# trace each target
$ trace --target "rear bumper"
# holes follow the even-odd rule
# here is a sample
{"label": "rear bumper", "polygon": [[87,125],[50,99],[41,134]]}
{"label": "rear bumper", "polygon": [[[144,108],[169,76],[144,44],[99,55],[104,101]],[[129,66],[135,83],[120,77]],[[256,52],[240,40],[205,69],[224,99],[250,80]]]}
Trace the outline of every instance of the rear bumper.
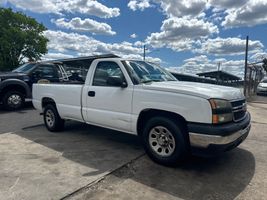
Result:
{"label": "rear bumper", "polygon": [[223,125],[219,125],[215,126],[216,125],[196,124],[188,124],[189,133],[189,137],[192,149],[192,152],[200,152],[202,151],[208,153],[218,153],[233,149],[245,140],[249,133],[251,127],[250,120],[250,115],[248,112],[245,119],[240,122],[236,123],[232,123]]}

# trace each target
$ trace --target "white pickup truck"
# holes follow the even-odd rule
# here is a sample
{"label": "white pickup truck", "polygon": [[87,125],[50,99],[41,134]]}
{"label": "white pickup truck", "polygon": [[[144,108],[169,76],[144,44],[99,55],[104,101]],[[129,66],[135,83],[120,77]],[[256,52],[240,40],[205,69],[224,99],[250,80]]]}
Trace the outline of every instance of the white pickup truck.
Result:
{"label": "white pickup truck", "polygon": [[49,131],[58,131],[63,128],[65,120],[74,120],[136,135],[141,137],[147,154],[156,162],[167,165],[173,165],[182,160],[190,154],[209,153],[215,154],[235,148],[246,138],[250,130],[250,115],[247,111],[245,98],[239,89],[228,87],[207,84],[177,81],[169,72],[155,65],[143,61],[127,60],[119,58],[97,58],[92,61],[84,82],[46,83],[33,85],[33,106],[44,115],[44,123]]}

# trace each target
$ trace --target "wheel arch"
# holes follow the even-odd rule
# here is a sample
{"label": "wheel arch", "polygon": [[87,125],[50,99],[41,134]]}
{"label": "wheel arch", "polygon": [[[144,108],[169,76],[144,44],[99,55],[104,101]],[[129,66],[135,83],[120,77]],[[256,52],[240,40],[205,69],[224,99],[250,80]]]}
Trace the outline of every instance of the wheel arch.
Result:
{"label": "wheel arch", "polygon": [[0,85],[0,96],[2,97],[5,93],[6,92],[11,90],[15,90],[24,94],[26,99],[28,96],[30,99],[31,95],[31,91],[28,85],[24,81],[17,79],[7,79],[9,80],[4,80]]}
{"label": "wheel arch", "polygon": [[31,97],[31,92],[29,86],[24,82],[20,80],[12,79],[8,80],[6,80],[1,83],[0,86],[0,97],[2,98],[6,92],[13,90],[23,93],[25,98],[30,97]]}
{"label": "wheel arch", "polygon": [[42,109],[44,109],[47,105],[51,105],[55,106],[56,110],[57,108],[55,100],[49,97],[43,97],[41,102],[42,104]]}
{"label": "wheel arch", "polygon": [[[64,127],[64,123],[65,123],[64,119],[61,118],[58,112],[58,110],[55,102],[52,98],[46,97],[45,96],[42,100],[43,116],[44,121],[46,126],[48,130],[52,132],[56,132],[62,130]],[[53,113],[53,116],[51,120],[51,116],[49,121],[48,116],[47,114],[49,110]],[[51,121],[52,120],[52,124],[49,124]],[[51,113],[49,114],[51,115]],[[48,118],[48,122],[47,120]]]}
{"label": "wheel arch", "polygon": [[145,125],[147,121],[153,117],[157,116],[161,117],[165,117],[167,118],[175,121],[181,125],[182,125],[183,130],[187,132],[188,131],[186,119],[182,116],[176,113],[168,111],[157,109],[145,109],[141,111],[138,117],[136,130],[137,128],[137,134],[140,136],[142,133]]}

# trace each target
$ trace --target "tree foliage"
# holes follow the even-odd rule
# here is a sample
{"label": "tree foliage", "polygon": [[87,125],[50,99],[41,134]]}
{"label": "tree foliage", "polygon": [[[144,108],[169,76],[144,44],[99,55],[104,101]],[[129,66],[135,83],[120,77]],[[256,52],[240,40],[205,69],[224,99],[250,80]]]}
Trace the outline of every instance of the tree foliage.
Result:
{"label": "tree foliage", "polygon": [[26,58],[30,61],[34,61],[39,59],[43,54],[47,53],[47,45],[48,39],[43,36],[43,32],[47,29],[44,25],[39,23],[33,18],[29,17],[22,13],[18,12],[13,12],[12,9],[0,8],[0,71],[4,71],[13,69],[23,62]]}
{"label": "tree foliage", "polygon": [[263,65],[262,66],[267,74],[267,58],[264,58],[263,61]]}

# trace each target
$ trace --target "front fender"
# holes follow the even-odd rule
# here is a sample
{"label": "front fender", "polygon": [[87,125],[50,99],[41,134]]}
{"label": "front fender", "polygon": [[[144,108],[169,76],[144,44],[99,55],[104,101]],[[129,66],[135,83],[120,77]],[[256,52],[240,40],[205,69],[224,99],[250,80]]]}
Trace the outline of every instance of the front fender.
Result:
{"label": "front fender", "polygon": [[24,82],[24,81],[17,79],[9,79],[5,80],[1,82],[0,83],[0,92],[4,89],[9,86],[18,86],[23,87],[26,93],[26,97],[29,98],[31,98],[32,94],[31,96],[31,90],[27,83]]}

